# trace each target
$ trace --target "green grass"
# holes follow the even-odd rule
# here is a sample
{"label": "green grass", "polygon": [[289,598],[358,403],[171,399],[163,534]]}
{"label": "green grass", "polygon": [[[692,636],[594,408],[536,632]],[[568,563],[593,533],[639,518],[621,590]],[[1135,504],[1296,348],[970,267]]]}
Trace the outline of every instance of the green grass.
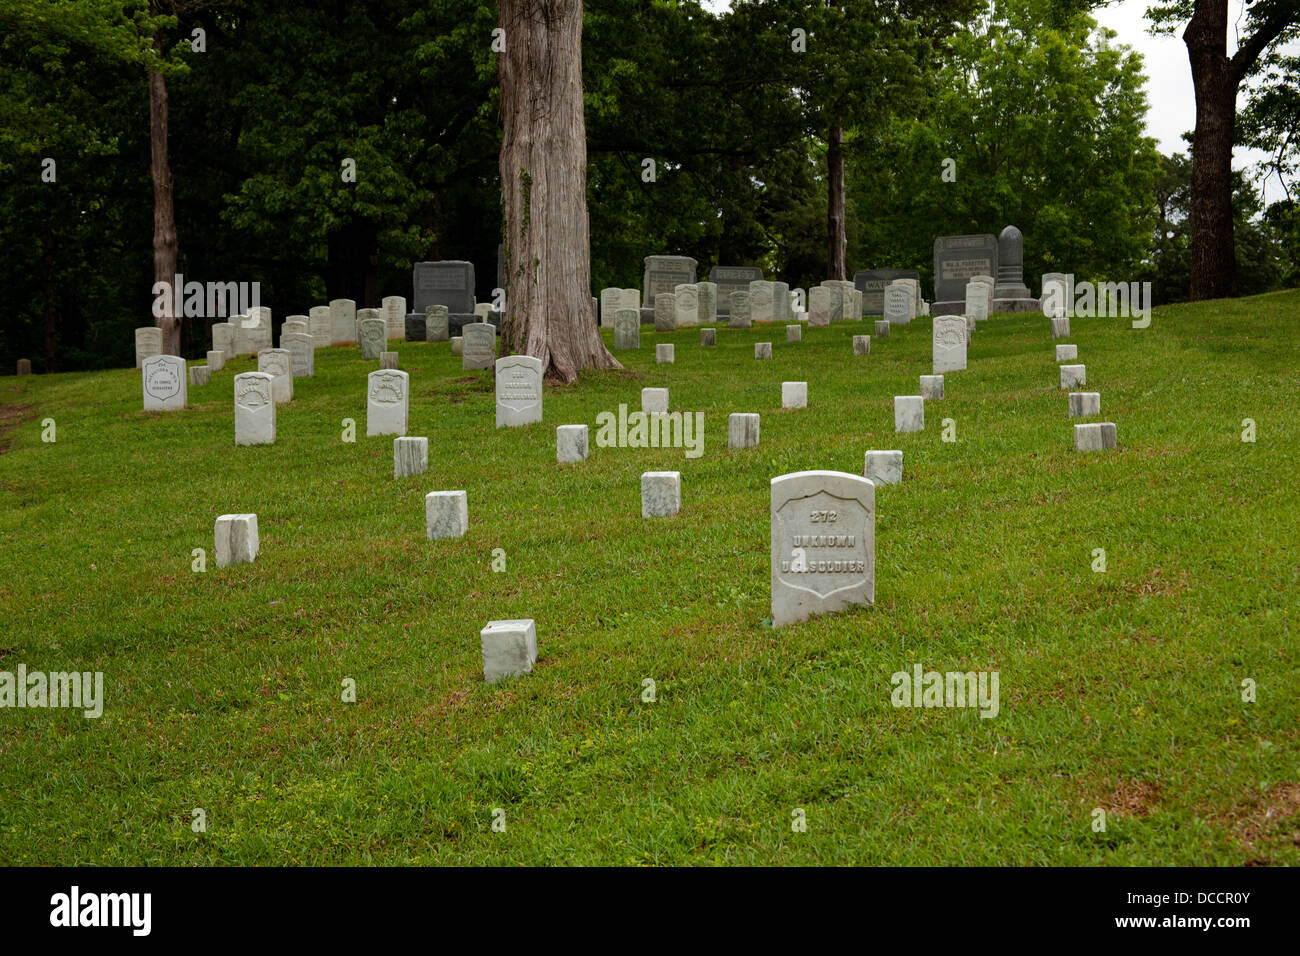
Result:
{"label": "green grass", "polygon": [[[1127,320],[1075,319],[1072,339],[1121,445],[1115,453],[1075,454],[1045,318],[999,315],[979,327],[966,372],[950,374],[921,434],[893,434],[892,396],[913,393],[930,366],[929,319],[921,318],[855,359],[849,344],[860,323],[806,330],[803,343],[786,345],[780,326],[718,332],[718,347],[702,350],[697,329],[643,337],[640,351],[617,353],[628,371],[585,374],[577,387],[546,390],[544,425],[496,431],[489,372],[464,373],[446,344],[398,344],[413,390],[408,434],[430,437],[429,473],[394,481],[391,438],[365,438],[365,374],[376,366],[350,348],[325,348],[281,415],[275,446],[234,447],[231,376],[254,365],[235,360],[178,413],[144,413],[134,370],[3,379],[7,450],[0,457],[0,669],[104,671],[106,708],[98,721],[64,710],[0,709],[0,864],[1187,864],[1300,863],[1300,661],[1297,654],[1300,292],[1158,310],[1149,330],[1130,330]],[[768,480],[803,468],[860,472],[868,448],[902,448],[905,483],[877,489],[876,604],[774,631],[768,625]],[[638,404],[641,386],[670,386],[673,409],[705,412],[705,456],[688,461],[681,450],[595,448],[595,414]],[[998,670],[1001,714],[892,708],[890,675],[920,662],[929,670]],[[478,632],[489,619],[535,617],[542,659],[532,676],[488,688],[481,679]],[[263,549],[255,564],[216,570],[212,522],[224,512],[257,512]],[[426,541],[422,496],[435,489],[467,489],[471,530],[459,541]],[[639,474],[663,468],[682,472],[683,511],[671,520],[640,519]],[[578,468],[555,464],[554,426],[591,425],[592,457]],[[761,412],[762,445],[728,453],[726,414]],[[781,410],[781,381],[807,380],[809,409]],[[676,365],[654,365],[654,341],[676,342]],[[208,572],[191,572],[191,549],[208,549]],[[772,340],[774,360],[754,361],[753,342]],[[955,419],[958,442],[941,442],[941,418]],[[358,421],[355,444],[340,441],[344,417]],[[56,419],[57,443],[41,442],[42,419]],[[357,681],[358,703],[341,702],[343,679]],[[657,682],[658,702],[640,702],[645,677]],[[194,807],[206,810],[207,833],[190,830]],[[1091,571],[1093,548],[1106,549],[1108,571]],[[791,832],[795,807],[807,811],[808,832]],[[1243,679],[1257,681],[1258,702],[1241,701]],[[1257,421],[1258,442],[1240,441],[1246,417]],[[1092,831],[1093,808],[1108,810],[1106,832]],[[507,551],[507,571],[491,571],[493,548]],[[507,831],[492,831],[495,807],[506,809]]]}

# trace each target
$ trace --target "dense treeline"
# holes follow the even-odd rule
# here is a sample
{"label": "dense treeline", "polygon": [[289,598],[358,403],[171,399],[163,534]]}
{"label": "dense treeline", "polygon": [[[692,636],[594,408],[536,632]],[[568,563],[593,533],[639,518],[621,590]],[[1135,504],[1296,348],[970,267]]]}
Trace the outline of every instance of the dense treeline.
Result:
{"label": "dense treeline", "polygon": [[[1019,226],[1026,234],[1026,274],[1068,270],[1087,278],[1155,281],[1158,302],[1186,297],[1189,162],[1160,155],[1144,133],[1140,58],[1097,30],[1079,4],[1036,0],[824,4],[800,0],[752,0],[715,15],[694,2],[586,0],[583,46],[593,286],[639,286],[646,254],[694,255],[704,276],[712,264],[756,264],[797,286],[830,276],[838,254],[847,268],[918,267],[928,290],[934,236]],[[198,281],[257,282],[277,321],[341,295],[373,307],[384,294],[409,294],[413,260],[463,258],[475,261],[481,302],[494,288],[501,219],[495,5],[462,0],[186,0],[148,5],[130,0],[0,0],[0,248],[7,278],[7,315],[0,329],[0,363],[28,355],[38,371],[130,365],[135,327],[152,323],[154,196],[150,179],[150,69],[166,77],[179,272]],[[1297,218],[1289,202],[1265,211],[1244,178],[1236,191],[1238,286],[1245,294],[1296,283]],[[201,356],[211,319],[185,322],[180,351]],[[1250,135],[1268,140],[1268,123],[1255,122]]]}

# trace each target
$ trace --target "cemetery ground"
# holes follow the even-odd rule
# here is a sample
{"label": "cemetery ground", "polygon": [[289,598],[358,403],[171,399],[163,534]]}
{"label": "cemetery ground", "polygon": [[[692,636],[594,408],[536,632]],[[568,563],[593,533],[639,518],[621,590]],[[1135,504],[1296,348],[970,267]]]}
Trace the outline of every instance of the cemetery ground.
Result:
{"label": "cemetery ground", "polygon": [[[234,447],[231,375],[255,368],[255,359],[235,358],[178,413],[142,413],[139,373],[129,370],[4,379],[0,468],[0,669],[103,671],[103,717],[67,710],[0,709],[0,864],[1300,864],[1300,657],[1297,653],[1300,292],[1158,309],[1145,331],[1122,319],[1074,319],[1071,338],[1120,440],[1115,452],[1076,454],[1045,317],[998,314],[975,332],[967,371],[946,374],[946,398],[926,403],[923,433],[894,434],[892,396],[915,394],[930,365],[930,319],[921,317],[854,357],[850,340],[870,323],[839,322],[787,345],[780,325],[718,331],[716,348],[700,348],[698,327],[643,336],[640,350],[616,352],[627,372],[585,373],[576,388],[545,388],[544,424],[495,430],[491,373],[463,371],[446,343],[393,343],[411,377],[410,435],[429,437],[429,472],[395,481],[392,437],[365,437],[366,374],[378,366],[351,346],[318,349],[315,378],[298,379],[272,446]],[[904,483],[876,488],[876,604],[773,631],[769,617],[769,479],[791,471],[828,468],[861,475],[866,449],[903,449]],[[645,386],[668,386],[671,410],[705,412],[705,452],[596,447],[596,414],[639,405]],[[892,707],[891,675],[917,666],[939,671],[998,671],[1000,710]],[[482,677],[478,632],[490,619],[535,618],[541,659],[532,675],[488,687]],[[258,514],[262,549],[254,564],[215,568],[214,518],[233,511]],[[462,539],[426,541],[424,494],[466,489],[470,530]],[[682,472],[682,512],[670,519],[640,517],[640,474],[653,469]],[[555,426],[588,423],[592,455],[576,467],[555,463]],[[761,413],[760,446],[728,452],[727,413]],[[782,411],[781,382],[808,381],[808,409]],[[654,364],[654,343],[675,343],[675,365]],[[344,417],[357,420],[356,443],[340,440]],[[191,570],[193,548],[207,549],[207,572]],[[753,360],[758,341],[773,341],[772,361]],[[941,441],[943,418],[954,419],[957,442]],[[356,680],[356,703],[342,702],[344,679]],[[55,419],[56,442],[42,442],[44,419]],[[1257,441],[1242,442],[1245,418],[1256,421]],[[806,833],[791,829],[794,809],[805,810]],[[194,809],[203,808],[207,832],[192,831]]]}

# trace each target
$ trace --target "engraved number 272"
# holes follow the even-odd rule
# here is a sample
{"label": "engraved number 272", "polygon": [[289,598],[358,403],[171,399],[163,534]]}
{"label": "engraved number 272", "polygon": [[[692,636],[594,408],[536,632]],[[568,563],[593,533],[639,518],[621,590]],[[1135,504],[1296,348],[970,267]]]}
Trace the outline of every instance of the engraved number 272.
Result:
{"label": "engraved number 272", "polygon": [[833,511],[815,511],[811,513],[811,521],[814,523],[830,523],[837,521],[837,512]]}

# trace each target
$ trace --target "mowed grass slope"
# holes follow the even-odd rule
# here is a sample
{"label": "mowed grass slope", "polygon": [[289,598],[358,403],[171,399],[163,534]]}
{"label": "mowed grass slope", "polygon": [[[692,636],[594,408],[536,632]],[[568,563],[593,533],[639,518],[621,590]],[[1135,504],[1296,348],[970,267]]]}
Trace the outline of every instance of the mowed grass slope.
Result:
{"label": "mowed grass slope", "polygon": [[[490,372],[464,372],[446,344],[397,344],[413,388],[408,434],[429,436],[430,471],[413,479],[392,478],[392,437],[365,438],[365,374],[377,366],[344,346],[317,351],[315,378],[297,380],[273,447],[233,446],[232,376],[255,362],[235,360],[178,413],[143,413],[136,371],[5,378],[0,487],[0,669],[103,671],[106,703],[98,721],[64,710],[0,709],[0,864],[1300,864],[1300,660],[1297,656],[1300,292],[1158,310],[1145,331],[1118,319],[1073,319],[1073,343],[1121,443],[1117,452],[1076,455],[1046,319],[1002,314],[979,326],[965,372],[947,374],[945,400],[927,403],[924,433],[894,435],[892,401],[930,372],[930,319],[921,318],[854,358],[849,339],[869,322],[805,330],[803,343],[786,344],[781,326],[719,331],[716,348],[700,348],[698,329],[643,335],[640,351],[617,353],[627,371],[585,374],[577,387],[546,390],[544,424],[496,431]],[[769,616],[769,479],[792,470],[833,469],[859,474],[868,448],[904,450],[904,484],[877,488],[876,605],[773,631]],[[669,386],[673,410],[705,412],[705,456],[690,461],[680,449],[596,448],[596,413],[638,406],[643,386]],[[929,671],[998,671],[1001,711],[893,708],[890,675],[920,663]],[[478,632],[490,619],[534,617],[542,656],[532,676],[489,687],[482,682]],[[257,512],[263,550],[254,565],[216,569],[212,523],[224,512]],[[468,491],[470,533],[459,541],[426,541],[423,495],[448,488]],[[684,507],[674,519],[640,519],[640,473],[679,469]],[[578,467],[555,464],[555,425],[589,424],[592,456]],[[740,453],[726,450],[726,415],[760,412],[762,444]],[[807,380],[809,409],[782,411],[780,383]],[[654,342],[675,342],[676,364],[654,365]],[[208,572],[191,571],[192,549],[208,549]],[[771,340],[774,360],[754,361],[753,343]],[[358,702],[341,701],[343,679],[356,680]],[[40,441],[44,418],[56,420],[57,442]],[[340,441],[346,417],[357,420],[356,443]],[[207,833],[191,831],[193,809],[206,811]],[[1258,441],[1242,443],[1244,418],[1257,422]],[[805,810],[808,832],[791,831],[793,809]],[[655,680],[658,701],[642,703],[643,679]],[[955,421],[956,443],[941,442],[943,418]],[[1106,549],[1107,571],[1092,571],[1095,548]],[[506,832],[492,831],[493,809],[505,809]],[[1256,681],[1258,701],[1242,702],[1245,679]],[[495,548],[505,549],[506,571],[492,572]]]}

